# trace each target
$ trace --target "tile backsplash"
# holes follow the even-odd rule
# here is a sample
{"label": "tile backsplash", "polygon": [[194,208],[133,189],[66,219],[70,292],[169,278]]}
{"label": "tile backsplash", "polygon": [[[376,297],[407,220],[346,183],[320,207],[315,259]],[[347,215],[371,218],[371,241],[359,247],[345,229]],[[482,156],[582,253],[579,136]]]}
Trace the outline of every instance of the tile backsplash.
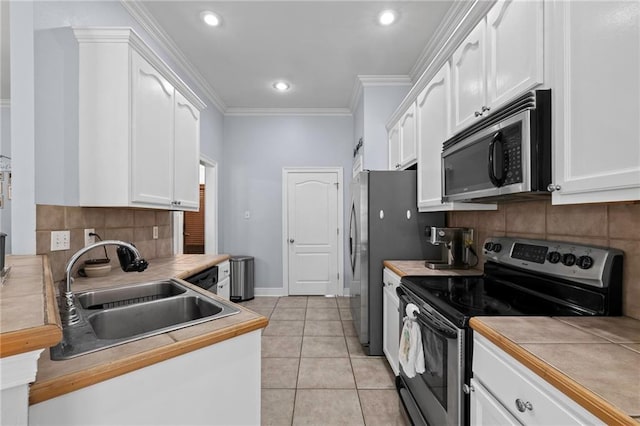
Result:
{"label": "tile backsplash", "polygon": [[623,314],[640,320],[640,203],[590,204],[555,206],[548,201],[530,201],[528,202],[498,204],[498,211],[457,211],[448,213],[448,225],[454,227],[469,227],[475,229],[475,249],[480,255],[483,242],[488,236],[505,236],[565,241],[616,248],[624,251],[623,304]]}
{"label": "tile backsplash", "polygon": [[[58,281],[64,279],[64,270],[68,261],[78,250],[84,246],[84,228],[94,228],[96,233],[104,240],[111,239],[121,240],[134,243],[145,259],[172,256],[172,238],[170,216],[170,212],[164,211],[124,208],[88,208],[45,205],[36,205],[36,248],[37,254],[45,254],[49,256],[54,281]],[[70,230],[70,250],[50,251],[52,230]],[[104,258],[104,250],[101,246],[85,254],[76,264],[76,268],[82,265],[83,260],[93,258]],[[115,246],[107,246],[107,252],[113,268],[119,267]],[[158,239],[153,239],[153,226],[158,226]]]}

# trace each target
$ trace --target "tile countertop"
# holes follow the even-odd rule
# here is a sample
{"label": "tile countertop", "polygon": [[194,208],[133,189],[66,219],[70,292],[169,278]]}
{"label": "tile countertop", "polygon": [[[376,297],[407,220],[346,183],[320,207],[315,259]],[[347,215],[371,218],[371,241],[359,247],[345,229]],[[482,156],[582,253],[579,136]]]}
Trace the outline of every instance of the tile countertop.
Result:
{"label": "tile countertop", "polygon": [[0,357],[6,357],[49,347],[57,344],[62,338],[62,330],[56,306],[50,267],[46,256],[6,256],[6,266],[12,267],[5,282],[0,288]]}
{"label": "tile countertop", "polygon": [[478,276],[483,275],[483,271],[479,269],[448,269],[436,270],[425,267],[425,260],[385,260],[383,263],[384,267],[388,268],[401,277],[413,275],[422,276]]}
{"label": "tile countertop", "polygon": [[[196,325],[62,361],[51,361],[49,351],[44,351],[39,360],[36,380],[31,386],[29,400],[30,404],[35,404],[168,359],[265,327],[268,323],[268,319],[239,305],[234,305],[241,310],[239,314]],[[110,287],[122,284],[150,281],[171,277],[184,278],[229,259],[229,255],[180,255],[174,257],[149,260],[149,268],[141,273],[123,273],[116,264],[108,276],[97,278],[77,278],[71,288],[76,291]],[[41,312],[49,307],[50,315],[55,313],[58,336],[56,340],[38,347],[45,348],[56,345],[61,339],[57,306],[49,302],[55,299],[50,270],[47,264],[39,275],[34,270],[18,279],[18,269],[12,268],[11,273],[12,279],[24,280],[24,291],[12,281],[7,281],[0,294],[3,311],[2,320],[2,346],[4,351],[5,335],[16,326],[12,316],[6,315],[5,306],[10,306],[13,311],[17,296],[22,296],[27,287],[32,288],[33,300],[27,305],[21,302],[20,309],[27,309],[31,312]],[[16,325],[24,330],[47,320],[47,315],[35,314],[36,319]],[[24,256],[46,262],[46,256]],[[206,292],[193,285],[195,291]],[[39,286],[40,294],[35,290]],[[207,292],[212,297],[218,297]]]}
{"label": "tile countertop", "polygon": [[638,424],[640,420],[640,321],[629,317],[473,317],[470,322],[471,327],[544,379],[608,424]]}

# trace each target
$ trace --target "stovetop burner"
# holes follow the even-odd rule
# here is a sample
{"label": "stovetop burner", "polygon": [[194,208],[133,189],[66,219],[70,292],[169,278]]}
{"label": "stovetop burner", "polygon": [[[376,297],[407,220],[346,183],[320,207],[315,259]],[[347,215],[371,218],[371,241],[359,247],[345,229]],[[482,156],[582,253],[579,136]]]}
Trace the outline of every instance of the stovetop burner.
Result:
{"label": "stovetop burner", "polygon": [[[551,316],[600,315],[621,315],[622,253],[617,250],[535,240],[517,240],[504,237],[490,239],[485,245],[484,254],[489,258],[484,268],[485,274],[480,276],[404,276],[401,281],[401,286],[437,310],[459,327],[466,327],[470,318],[474,316],[516,316],[528,315]],[[574,257],[583,259],[582,265],[564,265],[554,261],[558,256],[543,257],[542,253],[559,253],[566,252],[575,253]],[[588,257],[590,262],[583,260]]]}

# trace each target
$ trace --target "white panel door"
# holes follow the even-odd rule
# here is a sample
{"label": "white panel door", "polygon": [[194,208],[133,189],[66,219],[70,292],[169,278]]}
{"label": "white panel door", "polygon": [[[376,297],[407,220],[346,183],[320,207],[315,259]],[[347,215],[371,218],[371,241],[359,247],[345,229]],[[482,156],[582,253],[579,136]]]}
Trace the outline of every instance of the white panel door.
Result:
{"label": "white panel door", "polygon": [[485,52],[486,44],[485,39],[486,27],[485,20],[482,20],[467,37],[454,53],[452,57],[452,119],[453,133],[456,133],[474,122],[485,112],[486,104],[486,57]]}
{"label": "white panel door", "polygon": [[398,122],[389,132],[388,147],[388,170],[396,170],[400,168],[400,149],[401,151],[400,142],[400,126]]}
{"label": "white panel door", "polygon": [[503,425],[516,426],[521,424],[503,407],[501,403],[496,400],[479,382],[472,378],[470,382],[472,391],[470,401],[471,410],[470,413],[470,425]]}
{"label": "white panel door", "polygon": [[132,82],[132,142],[131,146],[132,154],[131,166],[132,182],[132,188],[131,201],[169,207],[172,201],[173,183],[174,97],[174,88],[160,73],[136,52],[132,52],[133,75]]}
{"label": "white panel door", "polygon": [[174,200],[181,209],[189,209],[198,210],[199,206],[199,160],[200,154],[199,143],[200,123],[199,111],[176,90],[175,95],[175,123],[174,172]]}
{"label": "white panel door", "polygon": [[492,110],[526,91],[543,82],[543,25],[544,5],[542,1],[499,0],[492,8],[487,15],[487,36],[488,72],[487,77],[488,105]]}
{"label": "white panel door", "polygon": [[405,113],[400,121],[400,168],[404,168],[416,162],[416,124],[415,103],[413,103]]}
{"label": "white panel door", "polygon": [[325,295],[338,293],[338,244],[340,237],[338,233],[338,174],[334,172],[318,173],[293,172],[287,174],[287,200],[288,240],[289,295]]}

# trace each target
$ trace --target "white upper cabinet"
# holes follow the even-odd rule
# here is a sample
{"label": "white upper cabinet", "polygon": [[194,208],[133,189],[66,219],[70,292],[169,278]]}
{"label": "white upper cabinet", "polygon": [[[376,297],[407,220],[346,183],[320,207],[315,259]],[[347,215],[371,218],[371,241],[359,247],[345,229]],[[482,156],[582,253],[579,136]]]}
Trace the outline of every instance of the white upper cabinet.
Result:
{"label": "white upper cabinet", "polygon": [[132,64],[132,110],[131,121],[136,124],[132,125],[131,158],[131,182],[132,186],[131,201],[135,203],[148,204],[162,206],[170,206],[173,200],[173,166],[174,124],[173,120],[174,108],[174,88],[157,70],[136,52],[131,52]]}
{"label": "white upper cabinet", "polygon": [[552,204],[564,204],[598,202],[611,202],[640,199],[640,64],[640,3],[627,1],[595,1],[591,2],[554,2],[550,15],[553,19],[550,34],[553,68],[553,87],[554,159]]}
{"label": "white upper cabinet", "polygon": [[417,169],[418,209],[422,212],[466,209],[481,210],[487,209],[494,210],[498,207],[494,204],[486,204],[442,202],[441,155],[443,142],[451,136],[450,117],[450,67],[448,61],[434,76],[418,96],[416,104],[418,165]]}
{"label": "white upper cabinet", "polygon": [[79,45],[79,139],[78,144],[79,162],[79,206],[123,206],[197,211],[199,207],[199,134],[200,130],[199,111],[206,106],[139,38],[130,28],[84,28],[73,30]]}
{"label": "white upper cabinet", "polygon": [[486,111],[482,109],[487,107],[486,72],[486,43],[485,39],[486,27],[484,18],[471,32],[454,53],[452,57],[452,121],[453,133],[456,133],[471,124]]}
{"label": "white upper cabinet", "polygon": [[543,36],[544,30],[544,2],[540,1],[499,0],[492,8],[487,15],[487,27],[486,31],[487,43],[487,105],[490,109],[494,109],[530,89],[542,83],[544,72]]}
{"label": "white upper cabinet", "polygon": [[457,133],[477,120],[526,91],[543,83],[544,71],[544,3],[540,1],[512,0],[499,0],[469,34],[452,55],[452,121],[453,133]]}
{"label": "white upper cabinet", "polygon": [[388,156],[389,161],[388,164],[388,170],[396,170],[400,168],[400,151],[401,147],[400,142],[400,126],[398,122],[389,132],[388,143],[388,147],[389,151]]}
{"label": "white upper cabinet", "polygon": [[389,131],[389,170],[395,170],[405,169],[416,163],[416,116],[415,103],[412,103],[405,113],[401,117],[397,124]]}
{"label": "white upper cabinet", "polygon": [[[192,209],[197,210],[199,206],[199,178],[200,144],[199,136],[200,120],[200,111],[180,93],[176,91],[174,111],[175,117],[174,136],[174,203],[183,209]],[[193,164],[198,165],[193,168]]]}
{"label": "white upper cabinet", "polygon": [[413,104],[403,116],[400,121],[400,143],[401,147],[400,152],[400,159],[401,169],[416,163],[416,121],[415,104]]}

